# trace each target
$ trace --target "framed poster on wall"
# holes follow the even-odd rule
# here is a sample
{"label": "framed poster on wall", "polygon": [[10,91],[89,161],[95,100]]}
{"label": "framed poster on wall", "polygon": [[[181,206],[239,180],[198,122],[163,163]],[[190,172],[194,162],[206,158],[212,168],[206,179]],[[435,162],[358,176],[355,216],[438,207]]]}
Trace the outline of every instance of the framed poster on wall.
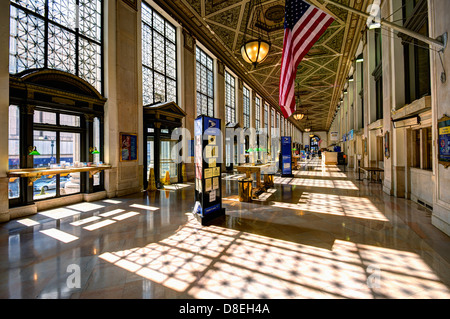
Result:
{"label": "framed poster on wall", "polygon": [[438,121],[438,162],[446,168],[450,167],[450,117],[445,115],[440,119]]}
{"label": "framed poster on wall", "polygon": [[384,138],[385,152],[385,156],[386,158],[390,158],[390,135],[388,130],[387,132],[385,132]]}
{"label": "framed poster on wall", "polygon": [[120,136],[119,144],[120,146],[120,152],[119,157],[120,161],[137,161],[138,159],[138,147],[137,134],[127,133],[122,133],[121,131]]}

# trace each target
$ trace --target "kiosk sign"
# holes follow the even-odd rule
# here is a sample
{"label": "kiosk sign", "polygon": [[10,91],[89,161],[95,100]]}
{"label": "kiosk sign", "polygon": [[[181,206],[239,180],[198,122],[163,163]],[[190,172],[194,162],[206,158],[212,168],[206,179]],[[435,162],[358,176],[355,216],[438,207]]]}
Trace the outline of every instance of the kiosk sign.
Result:
{"label": "kiosk sign", "polygon": [[282,176],[292,176],[292,154],[291,137],[284,136],[280,138],[282,142],[281,145],[282,165]]}
{"label": "kiosk sign", "polygon": [[222,138],[219,119],[209,117],[202,115],[195,120],[194,154],[196,173],[196,192],[195,190],[196,202],[194,212],[200,216],[203,224],[221,215],[225,215],[222,206],[221,177],[221,162],[219,159],[219,152],[222,146]]}

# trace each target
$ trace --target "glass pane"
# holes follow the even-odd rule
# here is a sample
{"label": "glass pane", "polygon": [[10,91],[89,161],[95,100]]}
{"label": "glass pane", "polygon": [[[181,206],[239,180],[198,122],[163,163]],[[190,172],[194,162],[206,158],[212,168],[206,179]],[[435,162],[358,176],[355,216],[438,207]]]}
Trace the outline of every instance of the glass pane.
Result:
{"label": "glass pane", "polygon": [[144,2],[142,2],[142,21],[149,25],[150,26],[152,26],[152,10],[149,6],[144,4]]}
{"label": "glass pane", "polygon": [[33,198],[34,200],[38,200],[53,197],[57,196],[56,195],[56,175],[50,175],[46,176],[43,176],[39,179],[34,182],[33,185]]}
{"label": "glass pane", "polygon": [[50,164],[56,164],[56,132],[35,130],[34,133],[34,145],[36,149],[41,155],[33,155],[33,163],[35,168],[40,167],[50,167]]}
{"label": "glass pane", "polygon": [[[80,153],[81,149],[80,144],[80,133],[74,133],[60,132],[60,163],[62,164],[67,163],[72,164],[80,162]],[[61,195],[70,194],[80,192],[80,173],[71,173],[66,176],[61,176],[61,180],[60,191]]]}
{"label": "glass pane", "polygon": [[177,141],[171,140],[162,140],[161,143],[160,169],[160,178],[162,179],[166,177],[166,172],[169,172],[171,182],[177,182],[178,180],[177,164],[173,161],[171,155],[172,147],[176,145]]}
{"label": "glass pane", "polygon": [[34,114],[34,123],[45,124],[49,124],[56,125],[57,123],[56,119],[58,114],[49,112],[41,111],[35,111]]}
{"label": "glass pane", "polygon": [[[93,147],[100,151],[100,121],[98,117],[94,118],[93,127],[93,143],[94,143]],[[94,175],[93,185],[96,186],[100,185],[100,174],[102,173],[98,173]],[[100,161],[100,154],[93,154],[93,158],[94,164],[101,164]]]}
{"label": "glass pane", "polygon": [[49,19],[74,31],[76,27],[76,0],[50,0],[48,5],[49,7]]}
{"label": "glass pane", "polygon": [[143,106],[148,105],[153,103],[153,74],[152,70],[146,67],[142,67],[143,85]]}
{"label": "glass pane", "polygon": [[17,73],[28,69],[44,67],[45,51],[44,41],[45,37],[45,25],[43,20],[28,14],[21,10],[11,6],[10,13],[10,65],[9,67],[10,73]]}
{"label": "glass pane", "polygon": [[101,89],[101,46],[83,39],[79,39],[79,76],[88,82],[96,88],[100,93]]}
{"label": "glass pane", "polygon": [[160,34],[164,35],[164,29],[165,25],[164,20],[160,15],[155,12],[153,12],[153,25],[154,29],[160,33]]}
{"label": "glass pane", "polygon": [[164,51],[165,49],[164,44],[164,40],[163,36],[155,32],[154,35],[154,65],[154,70],[164,74],[165,70],[165,60]]}
{"label": "glass pane", "polygon": [[[8,136],[9,144],[9,154],[8,167],[11,171],[11,169],[16,169],[20,168],[20,153],[19,149],[20,141],[20,110],[18,106],[12,105],[9,108],[9,138]],[[9,195],[10,199],[14,198],[18,198],[20,195],[20,178],[10,178],[8,187]]]}
{"label": "glass pane", "polygon": [[176,29],[168,23],[166,21],[166,36],[170,41],[175,42],[176,38]]}
{"label": "glass pane", "polygon": [[64,114],[60,114],[60,125],[71,126],[76,127],[80,127],[80,117],[78,116],[68,115]]}
{"label": "glass pane", "polygon": [[[144,66],[150,67],[152,66],[153,56],[152,32],[150,26],[146,25],[147,24],[142,24],[142,62]],[[142,6],[145,7],[147,6]]]}
{"label": "glass pane", "polygon": [[80,33],[94,40],[101,41],[101,1],[97,0],[79,0],[79,16],[80,14],[79,23],[79,27]]}
{"label": "glass pane", "polygon": [[148,181],[150,174],[150,169],[154,169],[154,138],[152,137],[147,137],[147,155],[146,153],[147,159],[147,181]]}
{"label": "glass pane", "polygon": [[[35,130],[33,134],[34,136],[34,145],[36,149],[41,155],[34,155],[33,158],[35,168],[42,167],[50,167],[50,165],[56,163],[56,132],[48,131],[43,131]],[[56,175],[47,175],[49,176],[44,176],[37,180],[33,184],[33,199],[37,200],[56,196]]]}
{"label": "glass pane", "polygon": [[12,0],[12,2],[14,2],[42,16],[44,16],[45,12],[45,4],[46,0]]}
{"label": "glass pane", "polygon": [[76,73],[76,49],[75,44],[76,46],[75,34],[74,34],[52,24],[49,24],[48,41],[48,63],[50,68],[60,70],[74,74]]}

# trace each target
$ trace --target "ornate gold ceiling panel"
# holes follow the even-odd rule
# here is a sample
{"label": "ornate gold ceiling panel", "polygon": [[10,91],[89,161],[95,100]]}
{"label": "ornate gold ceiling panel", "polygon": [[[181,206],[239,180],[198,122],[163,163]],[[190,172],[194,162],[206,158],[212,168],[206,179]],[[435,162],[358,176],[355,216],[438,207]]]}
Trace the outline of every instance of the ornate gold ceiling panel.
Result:
{"label": "ornate gold ceiling panel", "polygon": [[[256,89],[274,106],[278,106],[278,88],[280,72],[280,64],[283,46],[284,0],[262,0],[262,10],[252,8],[247,22],[248,11],[250,7],[250,0],[180,0],[160,1],[156,2],[179,17],[183,17],[183,23],[199,31],[218,47],[215,51],[220,52],[218,58],[225,61],[234,61],[234,66],[229,66],[251,84],[256,85]],[[327,131],[331,125],[332,119],[350,69],[360,38],[360,33],[366,22],[362,18],[321,0],[310,0],[310,3],[331,14],[336,19],[333,23],[311,49],[299,66],[296,81],[299,87],[302,105],[306,107],[313,131]],[[268,58],[254,69],[241,58],[240,49],[246,28],[265,33],[269,32],[272,45]],[[359,10],[365,11],[369,0],[336,0]],[[302,128],[304,123],[304,119],[298,126]]]}

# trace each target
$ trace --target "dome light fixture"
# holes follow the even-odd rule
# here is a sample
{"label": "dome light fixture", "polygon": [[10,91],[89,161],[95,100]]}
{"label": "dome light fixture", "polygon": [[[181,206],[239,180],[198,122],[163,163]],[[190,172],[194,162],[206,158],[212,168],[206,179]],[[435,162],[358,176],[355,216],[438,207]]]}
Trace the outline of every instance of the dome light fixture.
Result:
{"label": "dome light fixture", "polygon": [[271,44],[260,37],[257,39],[253,39],[246,42],[241,46],[241,53],[244,61],[253,65],[256,67],[259,63],[263,62],[267,58],[270,48]]}
{"label": "dome light fixture", "polygon": [[[245,62],[252,64],[254,68],[260,63],[262,63],[267,57],[271,46],[269,32],[267,31],[268,40],[263,39],[262,34],[254,35],[254,28],[258,27],[263,24],[260,22],[258,16],[256,19],[256,23],[252,26],[250,26],[250,16],[252,11],[254,11],[254,14],[260,16],[258,15],[262,14],[263,8],[260,0],[251,0],[247,18],[247,24],[245,30],[243,39],[243,43],[241,47],[241,55]],[[251,37],[247,33],[248,28],[251,30]],[[247,35],[251,38],[247,40]],[[265,20],[264,13],[263,15]],[[264,25],[267,25],[265,22]]]}

